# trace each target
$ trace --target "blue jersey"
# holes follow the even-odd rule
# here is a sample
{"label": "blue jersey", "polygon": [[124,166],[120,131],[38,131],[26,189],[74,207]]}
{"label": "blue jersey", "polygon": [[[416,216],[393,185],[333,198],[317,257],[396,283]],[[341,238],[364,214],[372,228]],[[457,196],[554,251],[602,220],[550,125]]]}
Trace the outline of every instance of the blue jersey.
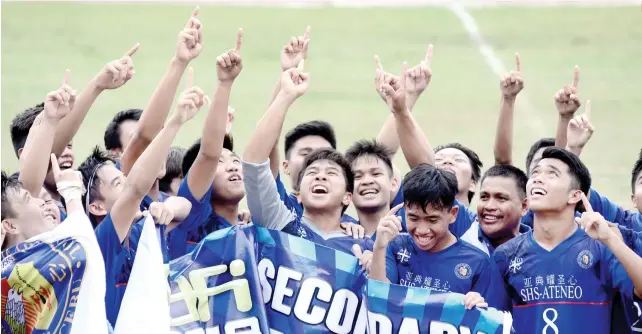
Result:
{"label": "blue jersey", "polygon": [[386,274],[391,283],[405,286],[420,287],[442,292],[451,292],[465,294],[471,291],[477,292],[484,297],[489,306],[501,309],[506,309],[506,297],[501,283],[502,279],[493,261],[483,252],[471,245],[458,239],[456,243],[445,249],[437,252],[428,252],[418,248],[409,234],[401,233],[388,245],[386,253]]}
{"label": "blue jersey", "polygon": [[504,279],[513,310],[514,327],[517,333],[609,333],[611,325],[611,304],[615,291],[619,290],[622,295],[632,298],[633,286],[626,272],[612,253],[600,242],[592,239],[578,228],[575,232],[551,251],[544,250],[534,239],[533,232],[523,234],[498,247],[494,254],[495,260]]}
{"label": "blue jersey", "polygon": [[[640,301],[635,295],[633,300],[619,293],[614,297],[612,316],[612,326],[611,333],[638,333],[642,332],[642,311]],[[642,233],[630,230],[620,225],[619,228],[624,240],[625,244],[640,256],[642,256]]]}
{"label": "blue jersey", "polygon": [[[459,208],[458,214],[456,218],[455,222],[449,225],[449,230],[458,238],[464,235],[471,226],[476,219],[477,215],[475,211],[470,210],[460,202],[455,201],[455,203]],[[394,199],[392,203],[392,207],[393,207],[399,204],[404,203],[403,190],[403,184],[402,184]],[[402,232],[407,232],[406,220],[405,207],[402,207],[396,214],[402,218]]]}
{"label": "blue jersey", "polygon": [[111,325],[115,326],[117,318],[134,262],[138,240],[135,235],[140,237],[141,231],[136,231],[140,228],[142,230],[143,217],[133,226],[129,238],[129,245],[126,246],[121,243],[116,231],[110,214],[108,213],[101,223],[96,227],[95,232],[105,264],[106,280],[106,285],[105,302],[107,318]]}
{"label": "blue jersey", "polygon": [[[483,251],[490,256],[495,252],[495,248],[488,237],[484,233],[479,222],[480,221],[475,221],[471,226],[467,232],[460,238],[469,243],[479,249]],[[531,231],[531,228],[524,224],[520,224],[518,232],[518,235],[520,235]]]}
{"label": "blue jersey", "polygon": [[[276,178],[276,184],[279,196],[279,197],[286,207],[294,212],[300,217],[303,215],[303,209],[302,205],[298,201],[297,196],[293,193],[288,193],[283,183],[280,178],[280,172]],[[357,220],[349,215],[344,214],[341,219],[342,222],[347,222],[357,224],[359,224],[358,220]]]}
{"label": "blue jersey", "polygon": [[[642,214],[639,212],[628,211],[619,206],[615,203],[611,202],[607,197],[601,195],[593,189],[590,188],[589,201],[594,211],[600,213],[607,221],[612,222],[638,232],[642,232]],[[534,217],[532,211],[528,210],[526,214],[522,218],[522,224],[526,224],[532,228]],[[576,217],[580,217],[580,213],[576,213]]]}
{"label": "blue jersey", "polygon": [[314,224],[298,213],[294,207],[289,207],[281,199],[277,184],[273,179],[268,160],[260,164],[254,164],[243,161],[244,182],[248,207],[254,224],[267,228],[281,231],[298,236],[324,246],[347,253],[352,254],[352,247],[355,243],[365,250],[371,250],[373,243],[370,238],[356,239],[341,232],[326,233],[317,228]]}

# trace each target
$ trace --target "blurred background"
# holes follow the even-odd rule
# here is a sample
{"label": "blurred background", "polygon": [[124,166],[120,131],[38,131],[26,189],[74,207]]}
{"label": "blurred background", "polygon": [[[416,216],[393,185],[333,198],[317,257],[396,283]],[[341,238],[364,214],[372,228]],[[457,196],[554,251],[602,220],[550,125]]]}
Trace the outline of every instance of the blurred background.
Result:
{"label": "blurred background", "polygon": [[[500,100],[499,77],[502,71],[515,69],[514,52],[520,52],[525,87],[518,97],[514,131],[514,163],[524,170],[526,151],[540,137],[554,137],[558,115],[552,98],[556,91],[573,80],[573,65],[580,65],[579,97],[592,100],[592,122],[596,130],[581,156],[592,172],[594,188],[626,208],[631,208],[631,170],[642,145],[642,14],[639,2],[593,1],[573,1],[560,4],[549,1],[466,1],[465,6],[415,0],[384,1],[389,6],[365,8],[382,4],[377,1],[300,1],[294,6],[272,6],[275,1],[225,1],[225,5],[202,2],[199,17],[204,26],[205,49],[193,63],[196,83],[211,96],[216,80],[215,57],[234,46],[237,28],[244,27],[243,70],[232,91],[231,104],[237,111],[234,125],[235,151],[240,154],[268,103],[272,88],[280,76],[279,53],[291,36],[302,35],[307,24],[312,26],[309,58],[305,65],[311,76],[311,88],[288,113],[284,133],[300,122],[321,118],[332,123],[337,131],[339,149],[343,150],[356,140],[376,137],[389,112],[374,88],[375,65],[372,55],[379,54],[385,70],[399,74],[403,60],[414,66],[424,57],[428,43],[434,44],[433,79],[413,111],[433,146],[456,141],[476,150],[487,168],[493,164],[493,144]],[[65,68],[71,69],[71,86],[80,92],[105,63],[120,57],[138,41],[142,46],[134,58],[136,76],[121,89],[102,93],[73,141],[76,167],[85,159],[93,145],[103,146],[104,128],[116,112],[130,108],[144,108],[174,53],[178,33],[189,18],[196,3],[185,1],[171,3],[43,3],[3,2],[1,27],[2,85],[2,169],[14,173],[18,165],[9,137],[9,124],[15,115],[43,100],[47,92],[59,88]],[[206,112],[202,111],[196,119],[186,124],[173,144],[186,147],[200,136]],[[404,173],[408,169],[400,153],[395,161]]]}

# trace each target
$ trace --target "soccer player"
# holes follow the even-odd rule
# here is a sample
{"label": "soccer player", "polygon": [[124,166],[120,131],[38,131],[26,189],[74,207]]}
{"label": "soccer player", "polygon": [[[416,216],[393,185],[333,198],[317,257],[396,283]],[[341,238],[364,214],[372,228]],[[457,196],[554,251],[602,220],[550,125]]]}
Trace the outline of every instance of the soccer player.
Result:
{"label": "soccer player", "polygon": [[[176,110],[159,133],[136,162],[127,177],[115,166],[114,162],[103,153],[96,149],[87,161],[80,166],[87,191],[84,198],[85,208],[94,224],[98,224],[95,231],[105,263],[107,286],[105,299],[108,321],[114,326],[116,322],[120,307],[135,258],[137,246],[142,230],[144,220],[139,216],[140,204],[153,184],[174,138],[183,124],[195,116],[205,102],[204,94],[199,88],[188,86],[179,99]],[[149,212],[158,219],[157,224],[166,225],[175,222],[167,228],[169,230],[188,215],[190,208],[189,202],[181,197],[171,197],[163,203],[155,202],[149,205]],[[166,239],[161,237],[161,251],[167,260]],[[130,244],[123,244],[127,239]],[[166,230],[160,229],[163,234]]]}
{"label": "soccer player", "polygon": [[[608,333],[611,325],[611,303],[615,290],[631,298],[634,293],[639,296],[642,286],[642,259],[626,246],[600,214],[592,211],[589,202],[584,195],[589,191],[591,180],[589,171],[577,156],[565,150],[557,148],[547,148],[531,173],[527,186],[528,207],[534,212],[534,231],[516,237],[497,248],[494,258],[503,276],[512,303],[514,327],[518,333],[544,333],[548,332],[567,333]],[[575,211],[582,205],[588,210],[575,222]]]}
{"label": "soccer player", "polygon": [[212,104],[206,118],[202,133],[202,138],[188,149],[183,160],[182,166],[185,177],[178,190],[178,195],[188,199],[192,205],[188,218],[168,235],[170,259],[174,259],[190,252],[205,236],[214,231],[235,225],[238,221],[239,203],[245,195],[240,158],[233,151],[232,137],[226,134],[228,119],[228,107],[231,90],[235,80],[242,71],[243,65],[240,53],[242,45],[242,30],[238,31],[235,48],[224,53],[217,58],[217,73],[218,81]]}
{"label": "soccer player", "polygon": [[[369,278],[406,286],[423,287],[436,291],[466,294],[465,306],[470,309],[474,306],[490,306],[502,308],[505,300],[501,292],[501,278],[494,264],[488,256],[480,250],[453,235],[447,226],[455,221],[459,208],[454,203],[458,190],[456,177],[451,173],[423,164],[412,169],[405,177],[403,190],[405,203],[397,206],[378,225]],[[406,221],[408,233],[399,234],[401,227],[401,219],[395,214],[402,206],[406,206]],[[500,289],[494,291],[498,285]]]}
{"label": "soccer player", "polygon": [[495,165],[485,172],[481,179],[479,195],[477,206],[477,219],[461,239],[475,246],[491,256],[497,247],[515,237],[531,230],[528,226],[521,224],[521,219],[527,210],[526,189],[527,177],[520,169],[509,165]]}
{"label": "soccer player", "polygon": [[303,61],[296,67],[282,73],[281,90],[260,121],[245,150],[242,163],[247,202],[254,223],[267,228],[279,230],[302,237],[322,245],[352,254],[352,245],[357,244],[364,249],[372,249],[367,245],[368,239],[356,239],[343,233],[340,224],[342,215],[350,203],[354,182],[354,177],[350,165],[340,153],[332,149],[317,149],[307,156],[298,177],[299,190],[298,199],[303,207],[302,217],[291,210],[281,201],[270,165],[269,154],[280,133],[283,122],[288,109],[296,99],[305,93],[308,87],[308,74],[303,72]]}
{"label": "soccer player", "polygon": [[136,131],[137,125],[143,112],[143,109],[128,109],[119,112],[115,115],[107,126],[104,135],[104,144],[106,149],[112,157],[118,160]]}

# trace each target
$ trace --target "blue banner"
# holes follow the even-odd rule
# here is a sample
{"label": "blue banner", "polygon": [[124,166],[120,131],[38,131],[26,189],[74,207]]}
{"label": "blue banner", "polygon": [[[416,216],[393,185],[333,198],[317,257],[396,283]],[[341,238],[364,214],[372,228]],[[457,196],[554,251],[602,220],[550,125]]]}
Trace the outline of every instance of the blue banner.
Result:
{"label": "blue banner", "polygon": [[69,333],[74,319],[78,298],[86,267],[86,251],[84,246],[73,238],[65,238],[52,242],[37,241],[29,242],[24,242],[6,250],[2,254],[1,297],[2,333]]}
{"label": "blue banner", "polygon": [[367,279],[356,258],[351,255],[331,249],[291,235],[250,225],[225,229],[209,234],[193,252],[171,262],[169,275],[171,292],[170,301],[172,332],[177,333],[341,333],[474,333],[510,333],[510,315],[493,309],[483,310],[465,310],[462,304],[463,294],[433,294],[427,289],[398,286]]}

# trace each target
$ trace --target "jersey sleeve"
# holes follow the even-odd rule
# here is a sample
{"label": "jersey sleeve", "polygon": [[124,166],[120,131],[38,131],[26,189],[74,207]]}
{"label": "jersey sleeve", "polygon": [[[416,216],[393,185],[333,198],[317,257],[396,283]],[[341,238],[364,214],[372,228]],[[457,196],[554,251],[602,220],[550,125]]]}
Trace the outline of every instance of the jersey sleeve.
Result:
{"label": "jersey sleeve", "polygon": [[603,245],[602,254],[602,260],[601,272],[602,279],[605,285],[617,290],[621,293],[623,297],[630,299],[634,299],[634,287],[632,282],[624,268],[612,252]]}
{"label": "jersey sleeve", "polygon": [[290,209],[285,204],[281,199],[277,186],[269,166],[269,159],[264,162],[259,164],[250,163],[245,161],[242,162],[243,166],[244,182],[246,193],[247,204],[251,214],[253,223],[270,229],[281,230],[297,218],[296,214]]}
{"label": "jersey sleeve", "polygon": [[177,225],[176,229],[179,229],[183,231],[190,231],[198,227],[206,221],[212,210],[210,205],[210,201],[213,189],[211,186],[201,200],[196,199],[189,188],[188,181],[187,181],[189,173],[182,181],[177,193],[177,196],[183,197],[191,203],[191,209],[188,215],[181,223]]}
{"label": "jersey sleeve", "polygon": [[394,252],[394,245],[391,241],[386,250],[386,275],[388,279],[393,284],[399,284],[399,280],[397,266],[395,259]]}
{"label": "jersey sleeve", "polygon": [[633,227],[626,225],[632,221],[631,218],[632,213],[624,209],[608,199],[607,197],[603,196],[593,189],[590,188],[589,201],[594,211],[598,212],[608,221],[618,224],[623,225],[628,228],[632,229]]}

